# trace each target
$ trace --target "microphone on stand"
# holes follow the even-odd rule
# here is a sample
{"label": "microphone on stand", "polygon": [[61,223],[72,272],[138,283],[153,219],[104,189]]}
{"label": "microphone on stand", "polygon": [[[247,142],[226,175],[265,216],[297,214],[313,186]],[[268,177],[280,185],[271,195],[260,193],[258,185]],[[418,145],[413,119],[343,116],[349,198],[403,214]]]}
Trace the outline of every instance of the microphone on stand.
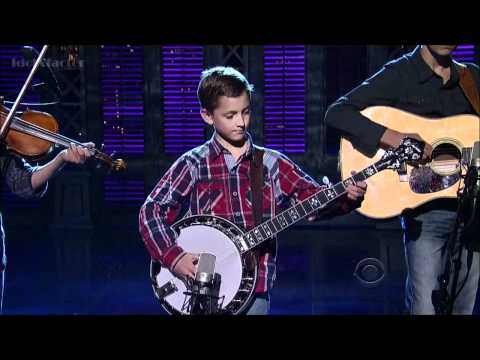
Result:
{"label": "microphone on stand", "polygon": [[[62,92],[60,88],[57,80],[52,70],[48,64],[42,58],[42,64],[38,69],[38,73],[42,81],[42,83],[37,84],[33,85],[33,88],[38,87],[42,87],[48,85],[49,89],[53,90],[59,100],[62,96]],[[30,46],[23,46],[21,50],[24,57],[27,61],[34,61],[39,55],[38,51],[34,48]]]}
{"label": "microphone on stand", "polygon": [[[477,141],[474,145],[470,163],[464,179],[464,186],[463,190],[459,195],[459,203],[454,230],[450,234],[449,244],[447,244],[447,259],[443,273],[438,278],[440,284],[439,288],[432,291],[432,303],[434,306],[436,314],[452,314],[454,302],[458,294],[456,289],[460,268],[460,258],[453,259],[453,251],[460,223],[463,224],[463,229],[460,233],[462,246],[466,246],[469,250],[476,251],[480,251],[480,243],[477,238],[477,233],[480,226],[478,206],[480,202],[480,148],[480,142]],[[456,266],[453,270],[454,276],[451,288],[449,290],[452,266]],[[468,271],[461,288],[462,288],[468,276]]]}
{"label": "microphone on stand", "polygon": [[199,257],[195,279],[191,281],[191,290],[185,294],[191,295],[189,302],[188,312],[192,315],[210,315],[220,313],[219,300],[219,293],[221,281],[221,275],[215,272],[215,266],[216,258],[213,254],[203,253]]}

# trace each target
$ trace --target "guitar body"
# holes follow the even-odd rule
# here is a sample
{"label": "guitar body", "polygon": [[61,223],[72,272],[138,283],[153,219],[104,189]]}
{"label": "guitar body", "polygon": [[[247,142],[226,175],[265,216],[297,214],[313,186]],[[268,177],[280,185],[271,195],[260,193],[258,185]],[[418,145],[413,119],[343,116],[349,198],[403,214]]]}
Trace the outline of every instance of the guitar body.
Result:
{"label": "guitar body", "polygon": [[[460,175],[462,155],[462,149],[472,147],[475,141],[479,141],[479,117],[472,115],[460,115],[438,119],[429,119],[396,109],[382,106],[376,106],[365,109],[361,113],[373,121],[386,127],[404,133],[418,133],[424,140],[432,145],[434,152],[433,161],[429,165],[418,168],[407,165],[403,172],[395,171],[383,172],[374,177],[368,179],[368,190],[362,205],[358,210],[362,214],[368,217],[380,219],[390,218],[401,214],[404,209],[412,209],[438,198],[456,198],[459,187],[463,185]],[[368,157],[360,152],[346,139],[342,138],[340,146],[340,164],[342,180],[349,177],[352,170],[362,169],[380,158],[386,152],[380,148],[373,157]]]}

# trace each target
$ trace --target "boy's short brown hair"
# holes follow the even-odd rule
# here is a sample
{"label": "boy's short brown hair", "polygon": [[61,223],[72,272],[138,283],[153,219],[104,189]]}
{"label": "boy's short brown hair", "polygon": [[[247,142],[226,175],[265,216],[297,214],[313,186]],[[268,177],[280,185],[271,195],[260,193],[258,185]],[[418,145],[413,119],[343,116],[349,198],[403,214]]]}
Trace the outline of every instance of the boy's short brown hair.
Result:
{"label": "boy's short brown hair", "polygon": [[231,67],[217,66],[203,71],[197,92],[197,96],[202,109],[206,109],[211,114],[217,106],[219,96],[235,97],[239,97],[245,90],[250,98],[253,91],[253,85],[250,84],[243,74]]}

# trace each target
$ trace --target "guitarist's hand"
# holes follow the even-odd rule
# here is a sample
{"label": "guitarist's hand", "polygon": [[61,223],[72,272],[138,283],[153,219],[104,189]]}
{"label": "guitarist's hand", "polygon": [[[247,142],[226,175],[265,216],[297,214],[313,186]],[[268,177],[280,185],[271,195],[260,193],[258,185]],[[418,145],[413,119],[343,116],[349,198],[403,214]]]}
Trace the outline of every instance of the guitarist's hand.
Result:
{"label": "guitarist's hand", "polygon": [[[349,185],[346,189],[346,194],[342,194],[342,199],[346,201],[341,202],[337,201],[333,203],[328,207],[307,218],[310,221],[312,221],[331,218],[335,216],[343,215],[347,212],[349,212],[359,207],[364,199],[365,194],[367,189],[367,183],[364,181],[360,181],[353,185]],[[358,172],[352,170],[350,174],[354,175]]]}
{"label": "guitarist's hand", "polygon": [[196,271],[196,266],[198,262],[198,255],[189,253],[186,253],[175,265],[173,269],[172,268],[173,273],[179,277],[190,278],[194,279]]}
{"label": "guitarist's hand", "polygon": [[403,133],[387,128],[380,140],[381,147],[386,148],[392,148],[396,149],[402,142],[403,138],[408,137],[416,139],[425,143],[425,145],[422,158],[422,162],[426,162],[431,159],[433,149],[431,145],[421,138],[419,134],[415,133]]}

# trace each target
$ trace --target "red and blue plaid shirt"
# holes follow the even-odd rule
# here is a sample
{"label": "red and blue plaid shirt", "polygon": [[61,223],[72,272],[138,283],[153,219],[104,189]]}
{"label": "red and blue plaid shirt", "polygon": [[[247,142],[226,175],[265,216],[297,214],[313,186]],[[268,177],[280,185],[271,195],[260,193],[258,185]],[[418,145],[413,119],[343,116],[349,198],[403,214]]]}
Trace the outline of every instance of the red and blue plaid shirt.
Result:
{"label": "red and blue plaid shirt", "polygon": [[[176,235],[170,226],[184,216],[208,214],[224,218],[247,230],[254,226],[252,206],[252,195],[249,177],[252,160],[252,149],[250,135],[248,150],[236,161],[231,153],[222,147],[214,135],[208,142],[184,154],[172,165],[147,198],[140,211],[139,218],[140,233],[152,259],[158,261],[169,269],[183,253],[183,249],[176,245]],[[308,197],[326,186],[321,186],[284,155],[276,151],[264,148],[263,161],[264,178],[263,195],[263,221],[271,218],[286,208]],[[256,293],[267,292],[272,286],[275,279],[276,267],[277,240],[274,238],[259,247],[259,267]],[[347,213],[353,209],[352,204],[344,197],[319,214],[322,219]]]}

